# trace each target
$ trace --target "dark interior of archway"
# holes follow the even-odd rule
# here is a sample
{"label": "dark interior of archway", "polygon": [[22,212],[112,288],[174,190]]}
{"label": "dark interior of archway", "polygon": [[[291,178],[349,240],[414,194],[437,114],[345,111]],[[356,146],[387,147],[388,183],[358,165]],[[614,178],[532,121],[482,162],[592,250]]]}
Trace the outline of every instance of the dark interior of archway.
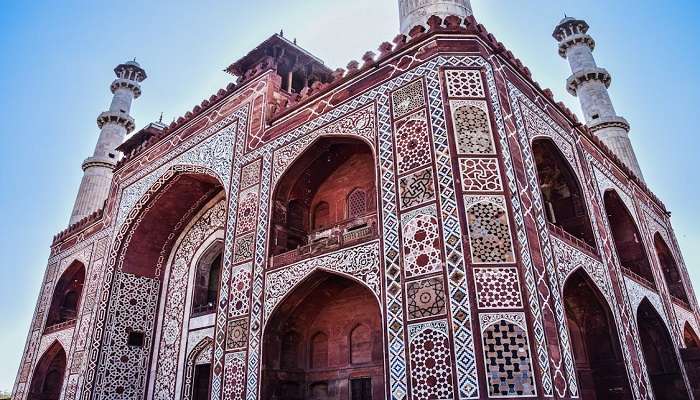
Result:
{"label": "dark interior of archway", "polygon": [[33,374],[28,395],[26,400],[57,400],[59,399],[65,373],[66,363],[66,355],[64,350],[60,344],[54,343],[44,354],[37,364]]}
{"label": "dark interior of archway", "polygon": [[548,139],[539,139],[534,141],[532,145],[540,188],[545,204],[545,213],[549,222],[560,227],[575,237],[594,247],[595,243],[583,193],[572,169],[556,146]]}
{"label": "dark interior of archway", "polygon": [[326,273],[318,272],[303,282],[279,305],[268,322],[264,337],[262,398],[267,400],[332,399],[353,399],[364,400],[384,398],[383,352],[380,310],[372,293],[363,286],[349,279]]}
{"label": "dark interior of archway", "polygon": [[688,304],[688,298],[684,286],[680,271],[669,248],[659,233],[656,233],[654,237],[654,244],[667,286],[671,295],[685,303]]}
{"label": "dark interior of archway", "polygon": [[632,399],[617,331],[612,314],[601,294],[587,276],[581,271],[577,271],[569,278],[564,288],[564,299],[571,339],[572,348],[574,353],[581,397],[583,400],[624,399]]}
{"label": "dark interior of archway", "polygon": [[681,372],[674,348],[673,342],[662,319],[646,298],[639,306],[637,317],[641,344],[648,373],[656,399],[663,400],[680,400],[689,398]]}
{"label": "dark interior of archway", "polygon": [[192,400],[210,400],[210,385],[209,385],[211,377],[211,364],[201,364],[195,366],[193,384]]}
{"label": "dark interior of archway", "polygon": [[[287,171],[280,179],[274,195],[273,226],[270,250],[272,255],[280,254],[310,242],[310,235],[334,226],[351,224],[353,220],[360,220],[363,216],[376,213],[375,167],[372,152],[368,145],[356,139],[342,138],[323,138],[310,147]],[[348,199],[352,200],[354,204],[348,204]]]}
{"label": "dark interior of archway", "polygon": [[59,279],[55,287],[51,303],[47,317],[46,327],[77,319],[77,315],[85,278],[85,267],[80,261],[74,261],[64,272]]}
{"label": "dark interior of archway", "polygon": [[[179,232],[175,231],[179,221],[197,204],[204,205],[207,199],[211,198],[222,189],[218,181],[209,176],[188,174],[175,177],[164,193],[153,201],[157,202],[145,214],[134,230],[132,238],[124,255],[123,271],[131,274],[153,278],[161,278],[155,275],[155,269],[162,252],[167,254],[166,244],[172,245],[172,238],[176,238]],[[184,229],[186,224],[181,224],[180,230]],[[161,274],[165,268],[161,268]]]}
{"label": "dark interior of archway", "polygon": [[684,328],[684,341],[687,348],[700,348],[700,339],[697,335],[692,328],[689,323],[686,322]]}
{"label": "dark interior of archway", "polygon": [[605,209],[609,223],[618,257],[623,267],[631,271],[645,280],[650,284],[654,286],[654,279],[647,255],[644,249],[642,238],[630,213],[620,198],[613,190],[605,192],[604,201]]}

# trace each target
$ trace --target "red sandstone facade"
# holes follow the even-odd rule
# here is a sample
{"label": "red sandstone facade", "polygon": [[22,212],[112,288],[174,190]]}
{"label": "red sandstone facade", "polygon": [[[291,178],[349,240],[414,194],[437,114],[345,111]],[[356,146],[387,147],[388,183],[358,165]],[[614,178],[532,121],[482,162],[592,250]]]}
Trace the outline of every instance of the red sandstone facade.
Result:
{"label": "red sandstone facade", "polygon": [[294,44],[276,34],[227,70],[240,77],[164,129],[152,126],[133,135],[118,149],[126,155],[117,166],[105,207],[56,236],[14,390],[14,399],[380,399],[563,398],[603,399],[692,398],[700,368],[698,306],[664,205],[575,116],[531,78],[529,70],[471,17],[430,18],[427,29],[419,27],[340,69],[333,71]]}

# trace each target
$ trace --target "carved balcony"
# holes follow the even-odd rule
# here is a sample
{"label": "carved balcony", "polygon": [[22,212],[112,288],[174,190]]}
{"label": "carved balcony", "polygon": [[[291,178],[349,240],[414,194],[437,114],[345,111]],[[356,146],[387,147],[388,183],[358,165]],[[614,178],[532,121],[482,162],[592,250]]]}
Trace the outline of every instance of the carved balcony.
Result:
{"label": "carved balcony", "polygon": [[207,314],[214,313],[216,308],[216,304],[214,303],[209,303],[201,305],[195,306],[194,306],[192,310],[192,317],[202,316]]}
{"label": "carved balcony", "polygon": [[76,324],[77,319],[71,319],[66,321],[58,323],[48,326],[44,329],[44,333],[45,335],[51,333],[70,328],[74,327]]}
{"label": "carved balcony", "polygon": [[270,264],[270,268],[277,268],[295,263],[300,261],[306,259],[371,240],[377,238],[377,218],[376,214],[369,214],[363,216],[345,220],[335,225],[319,230],[313,232],[307,235],[307,244],[300,246],[296,249],[285,252],[271,257]]}
{"label": "carved balcony", "polygon": [[621,266],[621,269],[624,275],[632,279],[638,283],[642,285],[655,292],[657,291],[656,285],[648,279],[636,273],[630,268],[626,266]]}

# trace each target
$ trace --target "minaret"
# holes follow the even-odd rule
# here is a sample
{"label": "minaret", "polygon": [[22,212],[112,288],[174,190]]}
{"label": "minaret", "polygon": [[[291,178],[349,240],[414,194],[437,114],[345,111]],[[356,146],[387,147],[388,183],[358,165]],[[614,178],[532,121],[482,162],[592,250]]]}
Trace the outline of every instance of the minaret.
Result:
{"label": "minaret", "polygon": [[140,97],[141,91],[139,83],[146,79],[147,75],[135,60],[118,65],[114,70],[117,77],[111,84],[111,89],[113,97],[109,110],[101,113],[97,119],[97,124],[101,131],[93,155],[85,160],[82,165],[84,173],[73,209],[69,224],[77,222],[102,207],[108,195],[115,166],[121,155],[114,149],[123,142],[126,135],[134,129],[134,119],[129,115],[132,99]]}
{"label": "minaret", "polygon": [[451,15],[455,15],[463,18],[472,14],[472,10],[470,0],[398,0],[400,17],[400,32],[407,35],[412,27],[418,25],[426,25],[426,22],[430,16],[436,15],[442,18]]}
{"label": "minaret", "polygon": [[567,79],[567,90],[579,99],[586,123],[590,130],[618,156],[622,161],[639,179],[643,180],[643,176],[637,160],[628,135],[630,127],[627,121],[616,114],[607,89],[611,82],[611,77],[608,71],[597,66],[592,53],[596,43],[591,36],[587,34],[589,26],[585,21],[569,17],[565,17],[556,27],[552,35],[559,43],[559,55],[568,60],[573,74]]}

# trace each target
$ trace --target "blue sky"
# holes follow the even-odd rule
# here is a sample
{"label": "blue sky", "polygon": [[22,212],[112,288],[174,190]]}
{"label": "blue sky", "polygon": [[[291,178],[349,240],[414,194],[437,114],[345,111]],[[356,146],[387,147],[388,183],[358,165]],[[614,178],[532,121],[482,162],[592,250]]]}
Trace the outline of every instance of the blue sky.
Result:
{"label": "blue sky", "polygon": [[[135,57],[148,72],[141,98],[135,101],[132,114],[140,127],[164,113],[166,123],[181,115],[231,81],[221,70],[279,29],[335,69],[390,40],[399,32],[396,0],[214,1],[153,1],[145,3],[66,1],[3,2],[0,6],[0,136],[0,228],[0,308],[4,317],[0,338],[0,391],[12,387],[44,270],[52,236],[66,226],[81,176],[80,163],[92,152],[98,133],[94,118],[109,105],[114,65]],[[578,102],[564,90],[564,80],[569,75],[568,64],[558,56],[551,32],[564,13],[588,20],[597,43],[595,53],[598,63],[613,74],[611,93],[617,111],[632,123],[631,137],[648,184],[673,213],[674,226],[695,286],[700,288],[700,219],[695,202],[700,194],[700,179],[697,174],[700,143],[697,127],[700,100],[699,35],[700,3],[692,1],[669,2],[620,0],[613,1],[472,0],[476,17],[533,71],[533,77],[578,113]]]}

